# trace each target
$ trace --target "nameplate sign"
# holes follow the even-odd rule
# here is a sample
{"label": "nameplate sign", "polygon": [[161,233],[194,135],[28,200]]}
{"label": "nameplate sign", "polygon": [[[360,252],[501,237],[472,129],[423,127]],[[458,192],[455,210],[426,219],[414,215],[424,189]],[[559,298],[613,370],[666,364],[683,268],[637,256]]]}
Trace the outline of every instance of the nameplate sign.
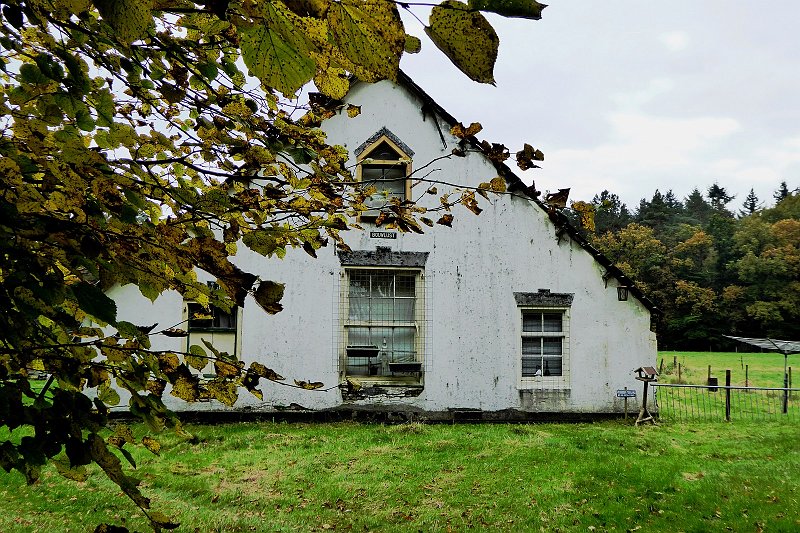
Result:
{"label": "nameplate sign", "polygon": [[634,390],[617,390],[616,392],[616,396],[620,398],[635,398],[636,396],[636,391]]}
{"label": "nameplate sign", "polygon": [[397,239],[397,232],[377,231],[370,231],[370,238],[383,239]]}

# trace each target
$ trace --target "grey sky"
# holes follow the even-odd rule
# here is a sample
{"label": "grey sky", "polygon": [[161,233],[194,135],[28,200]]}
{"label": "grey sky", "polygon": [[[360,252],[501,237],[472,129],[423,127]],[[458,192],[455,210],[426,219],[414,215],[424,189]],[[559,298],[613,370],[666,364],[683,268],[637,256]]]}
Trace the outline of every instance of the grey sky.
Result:
{"label": "grey sky", "polygon": [[637,0],[610,0],[603,2],[553,0],[540,21],[510,20],[489,16],[501,39],[496,75],[497,87],[474,83],[452,66],[425,36],[420,25],[408,19],[407,30],[423,39],[423,53],[404,57],[401,67],[444,107],[465,124],[478,120],[485,128],[478,137],[505,144],[514,151],[526,141],[546,153],[542,169],[519,173],[527,183],[534,179],[540,190],[572,187],[571,198],[588,200],[605,188],[617,194],[631,209],[656,189],[671,190],[682,199],[696,186],[703,191],[715,181],[737,196],[728,206],[738,210],[751,187],[767,205],[782,179],[793,189],[800,184],[800,2],[784,0],[763,2],[692,0],[657,2]]}

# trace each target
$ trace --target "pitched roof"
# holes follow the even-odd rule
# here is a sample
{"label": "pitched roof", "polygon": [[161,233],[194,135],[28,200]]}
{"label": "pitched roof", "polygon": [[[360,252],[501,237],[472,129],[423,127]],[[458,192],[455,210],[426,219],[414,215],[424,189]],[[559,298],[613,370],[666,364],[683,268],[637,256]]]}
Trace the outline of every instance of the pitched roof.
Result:
{"label": "pitched roof", "polygon": [[[508,191],[518,196],[524,197],[535,204],[545,212],[558,231],[562,231],[592,256],[606,271],[605,277],[616,279],[622,285],[628,287],[630,293],[636,298],[653,314],[661,314],[653,302],[638,288],[632,279],[627,276],[609,259],[587,241],[577,230],[563,213],[557,210],[550,209],[536,197],[530,196],[528,187],[505,163],[491,160],[498,173],[507,181]],[[423,103],[422,110],[424,114],[432,112],[441,117],[451,127],[460,122],[432,98],[403,71],[399,71],[397,83],[403,86],[419,98]],[[475,151],[485,152],[477,138],[470,136],[465,139]],[[443,144],[445,140],[440,130]]]}

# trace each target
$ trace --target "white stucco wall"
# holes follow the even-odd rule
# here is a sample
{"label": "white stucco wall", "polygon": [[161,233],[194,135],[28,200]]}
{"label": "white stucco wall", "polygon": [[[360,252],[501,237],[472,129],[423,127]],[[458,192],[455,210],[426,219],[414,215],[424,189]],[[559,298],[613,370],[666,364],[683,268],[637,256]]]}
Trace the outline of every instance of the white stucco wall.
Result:
{"label": "white stucco wall", "polygon": [[[603,281],[604,268],[566,234],[558,242],[554,227],[543,210],[525,198],[505,195],[479,201],[484,211],[477,217],[464,208],[455,207],[453,229],[437,225],[423,235],[398,233],[397,239],[372,239],[368,232],[351,231],[343,235],[353,250],[374,250],[378,246],[388,246],[394,251],[430,252],[424,269],[427,307],[424,388],[418,396],[393,400],[389,395],[350,401],[358,407],[393,404],[424,411],[445,411],[455,409],[599,412],[622,411],[622,401],[615,398],[615,390],[627,387],[641,391],[641,384],[633,379],[634,368],[656,365],[655,335],[650,332],[650,312],[637,300],[617,301],[616,280]],[[316,261],[300,250],[290,251],[284,260],[267,259],[243,248],[236,260],[240,267],[266,279],[286,283],[283,312],[270,317],[249,299],[242,313],[242,358],[248,362],[256,359],[290,379],[324,381],[326,388],[339,385],[339,286],[342,267],[332,247],[321,250]],[[444,148],[432,117],[421,113],[422,102],[404,88],[388,82],[357,85],[348,96],[348,102],[361,106],[361,114],[352,120],[344,114],[328,120],[324,126],[330,142],[344,145],[352,151],[384,126],[414,151],[413,164],[415,169],[450,153],[457,143],[444,122],[439,123],[448,145]],[[562,389],[553,393],[545,383],[520,383],[521,316],[513,292],[535,292],[540,289],[574,294],[569,321],[569,380]],[[264,402],[243,392],[237,405],[267,410],[295,403],[311,409],[334,408],[346,403],[339,389],[309,392],[264,382]],[[153,304],[124,286],[111,294],[118,302],[120,318],[134,322],[170,324],[180,321],[182,304],[178,295],[166,295]],[[496,177],[496,170],[481,154],[471,153],[467,157],[443,159],[426,168],[430,179],[473,186]],[[422,194],[421,204],[436,208],[439,197]],[[221,407],[215,402],[195,405],[190,408],[209,409]],[[165,348],[177,350],[181,339],[171,339]],[[421,184],[412,189],[416,199],[427,185]],[[450,188],[438,185],[439,195]],[[176,400],[171,407],[185,408]]]}

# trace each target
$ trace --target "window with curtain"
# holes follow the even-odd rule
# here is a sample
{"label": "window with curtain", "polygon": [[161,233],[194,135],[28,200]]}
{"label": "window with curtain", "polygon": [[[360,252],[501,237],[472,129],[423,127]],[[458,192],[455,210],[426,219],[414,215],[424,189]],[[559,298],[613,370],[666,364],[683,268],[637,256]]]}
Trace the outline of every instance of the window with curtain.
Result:
{"label": "window with curtain", "polygon": [[[419,313],[418,298],[419,272],[414,270],[372,269],[347,269],[346,318],[344,325],[347,346],[346,371],[348,375],[397,377],[406,375],[412,366],[401,366],[396,363],[415,363],[421,361],[418,334]],[[399,373],[396,368],[403,368]]]}
{"label": "window with curtain", "polygon": [[561,310],[536,310],[524,309],[522,313],[522,378],[529,378],[553,376],[559,377],[564,375],[564,358],[566,334],[565,323],[565,312]]}

